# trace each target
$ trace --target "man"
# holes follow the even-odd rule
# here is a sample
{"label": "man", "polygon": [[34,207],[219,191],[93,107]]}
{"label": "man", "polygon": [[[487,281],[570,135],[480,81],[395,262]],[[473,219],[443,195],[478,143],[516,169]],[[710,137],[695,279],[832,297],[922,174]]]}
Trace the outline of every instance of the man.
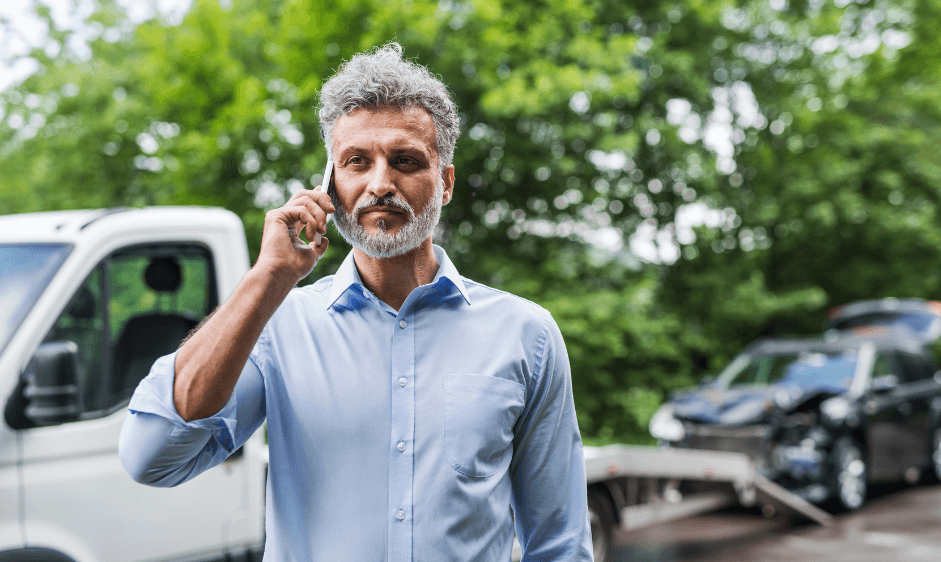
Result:
{"label": "man", "polygon": [[[569,366],[562,338],[549,313],[532,303],[461,278],[443,250],[432,244],[432,232],[454,189],[453,151],[458,135],[458,116],[444,86],[422,67],[403,60],[397,43],[354,57],[322,88],[320,116],[328,154],[335,163],[335,182],[329,193],[302,190],[281,208],[267,213],[259,258],[226,303],[174,354],[160,359],[136,391],[121,438],[121,460],[135,480],[157,486],[174,486],[221,462],[267,419],[270,457],[265,561],[508,561],[514,522],[526,560],[591,560],[583,454],[572,400]],[[337,228],[354,249],[335,274],[305,288],[295,288],[327,250],[326,219],[333,212]],[[298,239],[302,230],[311,244]]]}

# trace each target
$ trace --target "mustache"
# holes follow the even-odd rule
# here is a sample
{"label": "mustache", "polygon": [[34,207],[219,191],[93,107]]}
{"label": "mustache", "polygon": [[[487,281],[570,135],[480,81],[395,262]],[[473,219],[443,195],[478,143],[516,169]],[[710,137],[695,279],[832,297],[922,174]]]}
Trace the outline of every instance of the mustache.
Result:
{"label": "mustache", "polygon": [[354,220],[358,218],[363,209],[370,207],[390,207],[399,209],[407,213],[410,218],[414,218],[415,214],[413,208],[404,200],[394,195],[384,197],[376,197],[374,196],[360,202],[353,210],[352,215]]}

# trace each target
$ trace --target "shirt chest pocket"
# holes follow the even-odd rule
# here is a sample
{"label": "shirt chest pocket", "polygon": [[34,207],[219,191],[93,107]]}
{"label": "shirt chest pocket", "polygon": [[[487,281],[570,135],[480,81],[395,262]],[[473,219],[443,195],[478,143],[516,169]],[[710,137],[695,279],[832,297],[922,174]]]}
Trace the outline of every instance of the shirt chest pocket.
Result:
{"label": "shirt chest pocket", "polygon": [[447,377],[444,384],[445,397],[444,412],[444,447],[446,458],[455,470],[472,477],[488,477],[508,467],[512,454],[513,428],[524,404],[525,387],[516,382],[496,377],[481,375],[460,375],[452,374]]}

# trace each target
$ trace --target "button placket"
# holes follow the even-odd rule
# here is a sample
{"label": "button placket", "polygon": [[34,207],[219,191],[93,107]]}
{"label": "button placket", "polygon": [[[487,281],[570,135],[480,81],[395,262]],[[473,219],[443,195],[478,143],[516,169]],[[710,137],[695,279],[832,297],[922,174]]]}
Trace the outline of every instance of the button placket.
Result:
{"label": "button placket", "polygon": [[415,387],[410,381],[415,375],[415,332],[410,325],[415,319],[409,315],[407,304],[394,320],[392,335],[392,363],[389,384],[392,389],[389,470],[389,506],[394,509],[389,523],[388,544],[389,562],[411,562],[413,537],[412,521],[414,478]]}

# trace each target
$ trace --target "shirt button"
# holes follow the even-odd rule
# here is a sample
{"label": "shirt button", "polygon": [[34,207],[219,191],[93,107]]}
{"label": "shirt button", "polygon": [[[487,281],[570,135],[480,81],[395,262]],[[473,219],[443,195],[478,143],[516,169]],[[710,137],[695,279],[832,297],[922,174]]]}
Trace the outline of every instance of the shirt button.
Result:
{"label": "shirt button", "polygon": [[399,324],[400,328],[404,329],[405,328],[407,327],[407,322],[404,320],[400,320]]}
{"label": "shirt button", "polygon": [[402,510],[398,510],[395,515],[396,519],[400,521],[404,520],[405,516],[405,512]]}
{"label": "shirt button", "polygon": [[407,382],[407,379],[403,377],[399,379],[398,380],[398,384],[402,387],[406,386]]}
{"label": "shirt button", "polygon": [[400,452],[404,452],[406,448],[406,446],[404,442],[400,441],[397,446],[397,448]]}

